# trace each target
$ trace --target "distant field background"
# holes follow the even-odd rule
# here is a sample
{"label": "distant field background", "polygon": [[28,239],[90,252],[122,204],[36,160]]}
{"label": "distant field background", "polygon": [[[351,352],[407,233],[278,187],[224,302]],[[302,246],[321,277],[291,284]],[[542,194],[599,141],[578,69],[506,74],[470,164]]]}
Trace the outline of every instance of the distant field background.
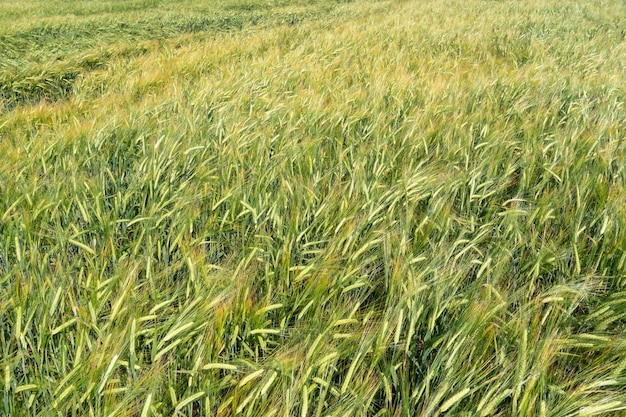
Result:
{"label": "distant field background", "polygon": [[626,416],[626,3],[618,0],[467,0],[373,1],[289,0],[0,1],[0,416],[563,416]]}

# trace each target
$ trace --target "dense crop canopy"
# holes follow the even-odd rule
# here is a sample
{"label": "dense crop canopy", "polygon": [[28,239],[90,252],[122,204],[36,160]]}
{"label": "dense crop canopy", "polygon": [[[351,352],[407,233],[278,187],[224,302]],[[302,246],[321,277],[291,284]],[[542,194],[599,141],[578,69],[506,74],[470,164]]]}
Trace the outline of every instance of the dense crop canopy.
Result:
{"label": "dense crop canopy", "polygon": [[24,1],[0,0],[0,411],[0,415],[103,416],[566,416],[625,415],[626,388],[626,3],[616,0],[448,0],[400,1],[262,0]]}

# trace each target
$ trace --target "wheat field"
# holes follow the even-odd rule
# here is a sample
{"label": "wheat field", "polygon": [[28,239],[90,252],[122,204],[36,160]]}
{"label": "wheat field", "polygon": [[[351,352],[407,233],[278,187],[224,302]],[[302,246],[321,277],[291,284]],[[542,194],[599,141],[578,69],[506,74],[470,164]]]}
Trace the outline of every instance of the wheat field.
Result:
{"label": "wheat field", "polygon": [[626,416],[626,3],[618,0],[218,0],[0,1],[0,414],[8,416],[155,416]]}

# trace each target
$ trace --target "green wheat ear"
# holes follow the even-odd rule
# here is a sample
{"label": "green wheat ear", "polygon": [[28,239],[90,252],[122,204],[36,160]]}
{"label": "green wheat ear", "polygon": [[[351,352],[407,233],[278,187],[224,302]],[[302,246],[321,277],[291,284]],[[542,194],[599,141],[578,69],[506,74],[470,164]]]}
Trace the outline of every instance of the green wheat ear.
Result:
{"label": "green wheat ear", "polygon": [[625,51],[626,3],[615,0],[456,1],[334,0],[107,1],[0,2],[0,416],[303,416],[626,416],[626,242]]}

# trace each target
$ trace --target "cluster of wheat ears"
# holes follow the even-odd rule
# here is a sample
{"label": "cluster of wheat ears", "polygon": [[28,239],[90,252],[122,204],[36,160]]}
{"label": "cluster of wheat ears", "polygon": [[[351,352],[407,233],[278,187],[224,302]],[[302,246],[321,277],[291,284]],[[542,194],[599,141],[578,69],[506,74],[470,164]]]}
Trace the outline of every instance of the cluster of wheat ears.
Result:
{"label": "cluster of wheat ears", "polygon": [[10,416],[106,416],[557,416],[626,415],[626,3],[619,0],[354,0],[219,0],[66,1],[0,0],[0,414]]}

